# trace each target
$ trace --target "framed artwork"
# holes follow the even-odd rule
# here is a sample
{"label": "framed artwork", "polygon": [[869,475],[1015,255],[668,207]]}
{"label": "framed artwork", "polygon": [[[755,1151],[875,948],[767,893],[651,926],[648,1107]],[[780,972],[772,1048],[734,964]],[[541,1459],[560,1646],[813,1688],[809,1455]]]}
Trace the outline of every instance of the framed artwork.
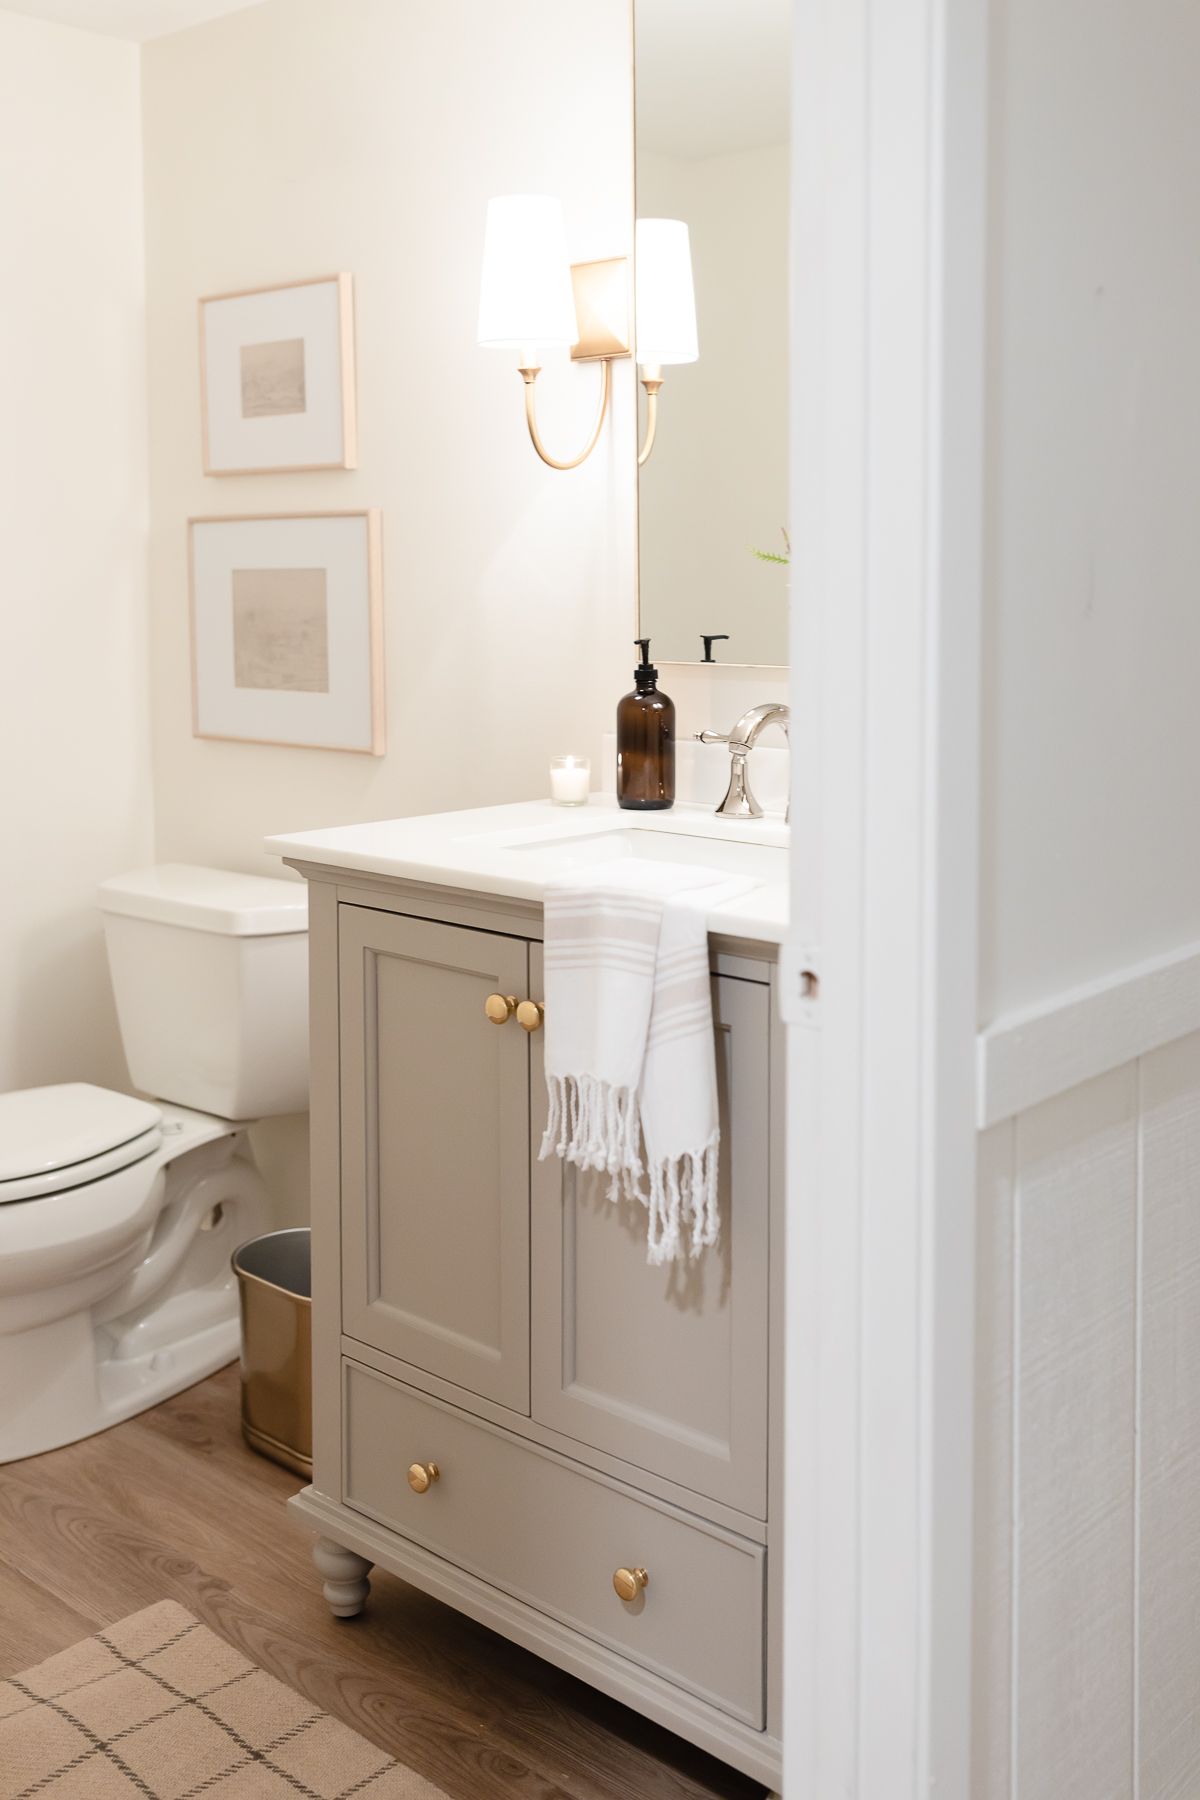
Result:
{"label": "framed artwork", "polygon": [[352,468],[357,466],[352,278],[343,274],[204,298],[199,301],[201,398],[204,473],[210,475]]}
{"label": "framed artwork", "polygon": [[332,749],[382,756],[385,746],[382,640],[381,515],[374,511],[199,518],[189,520],[193,717],[196,737]]}

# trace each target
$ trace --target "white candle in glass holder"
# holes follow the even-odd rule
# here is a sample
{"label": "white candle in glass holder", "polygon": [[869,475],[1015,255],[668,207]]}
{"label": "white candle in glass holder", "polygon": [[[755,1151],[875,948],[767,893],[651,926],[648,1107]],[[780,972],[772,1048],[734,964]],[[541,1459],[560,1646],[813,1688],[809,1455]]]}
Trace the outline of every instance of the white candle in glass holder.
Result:
{"label": "white candle in glass holder", "polygon": [[550,795],[554,804],[573,806],[587,804],[590,787],[590,762],[588,758],[565,755],[552,758],[550,766]]}

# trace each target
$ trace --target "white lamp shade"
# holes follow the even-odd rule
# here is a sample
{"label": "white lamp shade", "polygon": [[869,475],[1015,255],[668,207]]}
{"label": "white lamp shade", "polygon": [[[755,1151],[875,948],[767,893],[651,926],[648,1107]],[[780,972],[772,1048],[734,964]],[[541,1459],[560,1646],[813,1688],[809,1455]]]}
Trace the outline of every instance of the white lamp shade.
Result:
{"label": "white lamp shade", "polygon": [[551,196],[511,195],[492,198],[488,203],[479,312],[478,342],[489,347],[572,346],[579,340],[562,204]]}
{"label": "white lamp shade", "polygon": [[636,220],[635,238],[636,361],[643,366],[696,362],[699,353],[688,224],[677,220],[648,218]]}

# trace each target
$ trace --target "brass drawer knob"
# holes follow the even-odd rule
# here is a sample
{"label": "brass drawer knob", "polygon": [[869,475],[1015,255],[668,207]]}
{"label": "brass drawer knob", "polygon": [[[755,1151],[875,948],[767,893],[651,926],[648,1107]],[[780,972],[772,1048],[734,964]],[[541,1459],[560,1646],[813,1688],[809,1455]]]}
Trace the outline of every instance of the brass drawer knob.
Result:
{"label": "brass drawer knob", "polygon": [[504,1025],[518,1009],[516,997],[493,993],[488,996],[485,1002],[485,1014],[493,1024]]}
{"label": "brass drawer knob", "polygon": [[526,1032],[532,1033],[541,1028],[544,1020],[544,1007],[542,1003],[526,999],[519,1004],[516,1009],[516,1014],[518,1022]]}
{"label": "brass drawer knob", "polygon": [[633,1602],[647,1586],[649,1578],[645,1567],[627,1568],[621,1567],[615,1572],[613,1578],[613,1589],[623,1602]]}
{"label": "brass drawer knob", "polygon": [[432,1485],[440,1479],[440,1469],[435,1462],[422,1463],[416,1462],[408,1468],[407,1477],[410,1488],[417,1494],[426,1493]]}

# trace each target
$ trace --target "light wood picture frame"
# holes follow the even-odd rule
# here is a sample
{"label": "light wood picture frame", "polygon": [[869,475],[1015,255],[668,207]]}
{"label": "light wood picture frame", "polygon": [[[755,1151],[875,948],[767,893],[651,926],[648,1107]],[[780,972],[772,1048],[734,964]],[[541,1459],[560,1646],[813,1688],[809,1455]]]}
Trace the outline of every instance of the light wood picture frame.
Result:
{"label": "light wood picture frame", "polygon": [[383,755],[386,748],[383,631],[382,521],[378,509],[194,517],[188,521],[188,543],[193,735],[200,738]]}
{"label": "light wood picture frame", "polygon": [[353,286],[351,274],[343,273],[202,297],[198,304],[203,469],[206,475],[220,476],[346,469],[357,467],[357,437]]}

